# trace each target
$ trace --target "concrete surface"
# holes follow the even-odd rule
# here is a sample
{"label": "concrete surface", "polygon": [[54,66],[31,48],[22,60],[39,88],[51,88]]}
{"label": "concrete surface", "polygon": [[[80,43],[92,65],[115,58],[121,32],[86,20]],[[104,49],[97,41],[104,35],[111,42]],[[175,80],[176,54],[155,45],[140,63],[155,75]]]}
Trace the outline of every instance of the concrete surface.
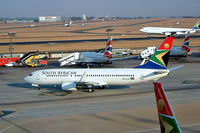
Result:
{"label": "concrete surface", "polygon": [[[160,132],[158,119],[152,82],[127,86],[111,86],[105,89],[97,90],[93,93],[89,93],[81,91],[71,93],[61,90],[59,86],[42,86],[42,90],[38,90],[27,83],[22,79],[31,72],[41,68],[32,68],[22,67],[20,68],[0,68],[0,110],[14,110],[16,112],[7,116],[0,120],[0,133],[8,133],[12,132],[17,133],[28,132],[32,133],[57,132],[64,133],[68,132],[73,133],[140,133],[158,133]],[[194,54],[190,57],[176,60],[171,57],[168,68],[179,65],[184,65],[184,67],[178,70],[174,71],[167,77],[160,79],[159,82],[162,82],[166,91],[179,123],[184,133],[196,133],[200,132],[200,84],[200,54]],[[111,65],[107,65],[104,67],[132,67],[140,64],[140,60],[124,60],[120,61],[116,61]]]}

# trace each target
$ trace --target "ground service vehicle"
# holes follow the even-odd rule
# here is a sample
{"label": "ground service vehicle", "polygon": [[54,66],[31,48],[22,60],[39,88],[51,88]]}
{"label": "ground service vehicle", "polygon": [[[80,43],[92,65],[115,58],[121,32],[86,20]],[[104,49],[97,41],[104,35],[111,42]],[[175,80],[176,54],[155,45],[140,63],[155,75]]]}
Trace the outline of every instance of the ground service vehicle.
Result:
{"label": "ground service vehicle", "polygon": [[33,67],[40,66],[46,66],[47,65],[47,61],[45,60],[40,60],[39,53],[38,51],[34,52],[29,52],[24,54],[17,62],[19,65],[20,66],[29,66]]}

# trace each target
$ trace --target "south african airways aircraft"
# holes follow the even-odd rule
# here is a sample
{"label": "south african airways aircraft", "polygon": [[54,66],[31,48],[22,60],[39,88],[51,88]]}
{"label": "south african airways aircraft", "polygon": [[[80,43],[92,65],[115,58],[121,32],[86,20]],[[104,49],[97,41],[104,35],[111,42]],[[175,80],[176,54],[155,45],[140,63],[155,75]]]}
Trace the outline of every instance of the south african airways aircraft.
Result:
{"label": "south african airways aircraft", "polygon": [[134,68],[101,68],[91,69],[87,68],[73,69],[46,69],[40,70],[33,72],[23,79],[26,81],[39,88],[40,88],[40,85],[61,85],[63,90],[77,90],[77,86],[83,85],[87,85],[88,87],[88,91],[90,92],[94,91],[94,86],[102,87],[112,85],[129,85],[148,81],[152,80],[156,80],[162,77],[167,76],[170,71],[167,67],[169,56],[170,51],[172,46],[173,37],[167,37],[166,39],[158,49],[152,57],[146,64],[138,66]]}
{"label": "south african airways aircraft", "polygon": [[157,34],[168,35],[166,36],[171,35],[184,35],[188,33],[188,32],[193,33],[197,32],[198,30],[199,32],[200,25],[200,21],[196,22],[194,26],[192,26],[194,27],[190,29],[180,28],[173,28],[157,27],[144,27],[141,29],[139,30],[148,34]]}

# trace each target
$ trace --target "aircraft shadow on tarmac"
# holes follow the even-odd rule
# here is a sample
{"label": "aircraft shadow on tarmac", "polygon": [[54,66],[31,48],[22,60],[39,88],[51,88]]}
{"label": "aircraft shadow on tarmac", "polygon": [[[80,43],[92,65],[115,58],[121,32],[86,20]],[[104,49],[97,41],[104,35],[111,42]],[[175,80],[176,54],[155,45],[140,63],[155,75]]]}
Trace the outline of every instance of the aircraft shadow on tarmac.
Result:
{"label": "aircraft shadow on tarmac", "polygon": [[[19,88],[36,89],[38,88],[30,85],[32,84],[26,83],[10,83],[8,84],[7,85],[7,86]],[[51,90],[52,91],[57,91],[55,90],[59,91],[63,91],[68,92],[67,90],[62,90],[61,85],[55,85],[57,86],[49,85],[43,85],[42,84],[41,89]],[[108,87],[106,87],[104,88],[109,90],[112,89],[122,89],[129,88],[129,86],[125,85],[119,85],[121,86],[116,85],[112,85]]]}
{"label": "aircraft shadow on tarmac", "polygon": [[197,53],[193,52],[191,56],[193,57],[200,58],[200,51],[196,52]]}
{"label": "aircraft shadow on tarmac", "polygon": [[37,87],[31,86],[31,84],[27,83],[9,83],[11,84],[6,84],[11,87],[22,88],[28,89],[35,90],[37,91],[37,89],[39,93],[38,95],[43,96],[65,96],[71,93],[73,92],[71,91],[63,90],[62,91],[61,86],[53,86],[47,85],[41,86],[41,88],[42,89],[38,90]]}
{"label": "aircraft shadow on tarmac", "polygon": [[105,89],[109,90],[113,90],[126,89],[131,87],[127,85],[110,85],[109,87],[105,87]]}
{"label": "aircraft shadow on tarmac", "polygon": [[157,121],[152,119],[143,118],[131,115],[119,113],[115,112],[114,114],[118,116],[126,117],[126,118],[134,120],[137,120],[138,122],[149,123],[157,124]]}
{"label": "aircraft shadow on tarmac", "polygon": [[134,126],[138,127],[138,122],[136,125],[133,123],[136,121],[146,123],[157,124],[157,121],[155,120],[150,119],[146,118],[136,117],[138,116],[129,115],[118,113],[114,112],[116,113],[113,113],[113,114],[127,119],[135,121],[132,123],[130,123],[123,121],[122,121],[119,119],[113,119],[108,117],[104,117],[104,116],[92,113],[90,113],[90,115],[99,119],[101,119],[105,121],[108,121],[115,122],[127,125]]}
{"label": "aircraft shadow on tarmac", "polygon": [[12,87],[20,88],[24,88],[33,89],[33,87],[28,83],[10,83],[8,84],[7,85],[7,86]]}

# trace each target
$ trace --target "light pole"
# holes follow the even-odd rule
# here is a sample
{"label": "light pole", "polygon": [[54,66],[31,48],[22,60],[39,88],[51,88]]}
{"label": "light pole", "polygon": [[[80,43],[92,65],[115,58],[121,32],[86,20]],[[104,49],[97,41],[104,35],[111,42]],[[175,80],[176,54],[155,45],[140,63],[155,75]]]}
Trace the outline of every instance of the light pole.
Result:
{"label": "light pole", "polygon": [[12,46],[12,37],[15,37],[16,35],[16,33],[14,32],[9,32],[8,35],[10,39],[10,47],[9,48],[11,57],[12,59],[12,55],[14,48]]}
{"label": "light pole", "polygon": [[109,39],[110,32],[114,30],[115,29],[109,28],[107,30],[106,28],[107,35],[108,33],[108,37]]}

